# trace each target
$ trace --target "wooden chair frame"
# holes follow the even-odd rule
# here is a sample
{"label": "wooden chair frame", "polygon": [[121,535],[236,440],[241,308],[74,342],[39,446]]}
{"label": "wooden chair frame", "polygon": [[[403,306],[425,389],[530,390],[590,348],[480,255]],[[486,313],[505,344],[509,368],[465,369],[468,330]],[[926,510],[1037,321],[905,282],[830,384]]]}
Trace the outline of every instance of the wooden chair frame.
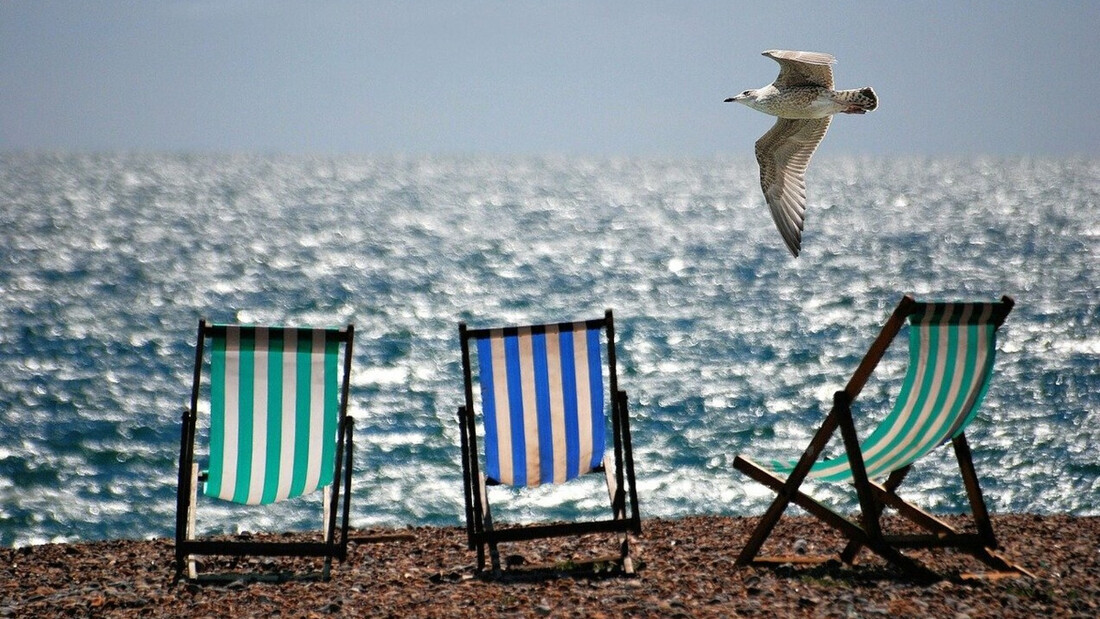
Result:
{"label": "wooden chair frame", "polygon": [[[615,335],[612,311],[608,308],[603,319],[585,321],[588,329],[604,329],[606,335],[607,361],[609,372],[610,408],[613,448],[610,460],[605,451],[604,466],[590,472],[604,472],[607,482],[612,518],[603,520],[547,524],[519,525],[503,527],[493,521],[489,504],[487,486],[491,484],[480,471],[472,374],[469,340],[487,336],[489,329],[469,329],[464,322],[459,325],[466,404],[457,409],[460,426],[468,543],[469,549],[477,551],[477,570],[484,570],[486,550],[489,554],[494,575],[501,572],[498,544],[552,537],[571,536],[605,532],[621,534],[619,559],[625,572],[634,573],[633,562],[630,555],[629,534],[640,535],[641,527],[633,459],[626,392],[619,389],[616,368]],[[506,335],[516,333],[521,327],[508,327],[503,330]],[[526,327],[536,331],[545,325]],[[573,323],[560,323],[559,328]]]}
{"label": "wooden chair frame", "polygon": [[[898,496],[895,492],[911,469],[911,464],[893,471],[881,485],[869,479],[852,415],[851,406],[908,317],[922,310],[925,305],[905,295],[888,320],[844,389],[835,393],[831,411],[786,479],[743,456],[736,456],[734,467],[778,494],[758,523],[736,561],[739,566],[760,563],[814,562],[821,559],[795,556],[758,557],[761,548],[790,503],[794,503],[836,530],[849,540],[839,557],[846,564],[854,563],[861,549],[865,547],[910,574],[925,580],[940,580],[939,575],[900,551],[906,548],[955,548],[968,553],[996,570],[1030,575],[1025,569],[1011,563],[997,553],[998,546],[964,433],[959,433],[952,441],[977,533],[964,533]],[[843,441],[861,511],[858,521],[851,520],[802,491],[800,487],[838,429]],[[888,535],[883,532],[881,518],[886,506],[929,533],[912,535]],[[998,329],[1015,302],[1005,295],[993,322]]]}
{"label": "wooden chair frame", "polygon": [[354,329],[353,324],[338,330],[328,328],[328,336],[343,344],[343,361],[339,400],[334,470],[331,485],[324,487],[322,541],[281,542],[223,539],[193,539],[196,515],[197,485],[205,479],[198,469],[195,454],[200,386],[203,372],[205,341],[219,330],[224,331],[226,326],[208,324],[205,319],[199,321],[192,391],[190,405],[183,413],[177,500],[175,558],[177,579],[183,576],[186,569],[190,579],[198,579],[194,561],[194,556],[324,557],[322,578],[327,580],[330,574],[332,559],[345,560],[347,555],[353,451],[353,418],[347,414]]}

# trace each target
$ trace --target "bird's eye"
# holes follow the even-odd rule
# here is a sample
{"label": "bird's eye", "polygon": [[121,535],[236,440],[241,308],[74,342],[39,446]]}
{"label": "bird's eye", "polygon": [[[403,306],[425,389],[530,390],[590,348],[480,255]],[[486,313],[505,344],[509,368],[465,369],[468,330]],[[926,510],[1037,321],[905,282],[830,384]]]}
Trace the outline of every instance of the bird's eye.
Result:
{"label": "bird's eye", "polygon": [[741,95],[749,95],[751,91],[750,90],[746,90],[741,93]]}

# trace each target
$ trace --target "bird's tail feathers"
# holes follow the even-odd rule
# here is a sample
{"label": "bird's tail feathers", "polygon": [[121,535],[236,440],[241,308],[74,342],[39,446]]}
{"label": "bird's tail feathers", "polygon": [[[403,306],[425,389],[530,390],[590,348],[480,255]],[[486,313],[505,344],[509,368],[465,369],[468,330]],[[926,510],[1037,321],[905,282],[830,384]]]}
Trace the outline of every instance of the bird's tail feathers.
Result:
{"label": "bird's tail feathers", "polygon": [[865,88],[838,91],[836,99],[850,106],[843,112],[860,114],[875,110],[878,105],[878,98],[872,87],[863,87]]}

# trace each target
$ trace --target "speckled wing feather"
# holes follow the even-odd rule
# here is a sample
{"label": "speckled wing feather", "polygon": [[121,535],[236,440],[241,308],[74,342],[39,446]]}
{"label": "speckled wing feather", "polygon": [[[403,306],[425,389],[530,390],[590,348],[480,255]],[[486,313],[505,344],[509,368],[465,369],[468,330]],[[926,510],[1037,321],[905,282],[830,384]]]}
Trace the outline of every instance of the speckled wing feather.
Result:
{"label": "speckled wing feather", "polygon": [[834,85],[831,64],[835,63],[835,58],[831,55],[826,53],[782,50],[769,50],[762,53],[780,63],[780,72],[774,83],[779,88],[810,85],[822,86],[826,88],[832,89]]}
{"label": "speckled wing feather", "polygon": [[831,117],[818,119],[778,119],[774,126],[756,142],[756,156],[760,168],[761,186],[774,221],[788,247],[795,257],[799,255],[806,202],[805,172],[813,154],[827,132]]}

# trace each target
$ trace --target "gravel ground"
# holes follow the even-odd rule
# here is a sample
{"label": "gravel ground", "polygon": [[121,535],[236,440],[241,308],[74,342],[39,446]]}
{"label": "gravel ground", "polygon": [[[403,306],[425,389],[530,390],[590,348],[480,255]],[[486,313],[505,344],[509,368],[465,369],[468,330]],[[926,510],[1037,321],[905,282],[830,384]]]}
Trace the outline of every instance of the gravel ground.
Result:
{"label": "gravel ground", "polygon": [[[582,569],[586,559],[614,554],[615,540],[604,535],[502,545],[502,552],[524,565],[495,580],[474,575],[474,554],[466,549],[463,528],[413,528],[390,531],[354,531],[353,539],[374,533],[402,534],[402,539],[381,543],[353,543],[348,562],[335,564],[331,581],[311,580],[321,563],[311,559],[228,559],[205,567],[213,571],[233,570],[240,575],[292,573],[297,577],[281,582],[261,582],[239,578],[215,584],[174,581],[172,540],[110,541],[0,549],[0,616],[188,617],[467,616],[602,617],[868,616],[965,617],[1100,617],[1100,518],[1051,516],[994,515],[994,526],[1006,557],[1032,572],[1036,577],[963,579],[964,574],[984,571],[984,565],[969,556],[946,551],[909,553],[945,577],[935,584],[917,584],[865,551],[856,567],[833,562],[815,566],[734,567],[733,560],[757,519],[705,516],[643,522],[643,535],[633,542],[638,574],[628,577],[602,563]],[[785,518],[764,550],[778,554],[832,552],[843,542],[808,517]],[[954,524],[965,527],[965,521],[949,517]]]}

